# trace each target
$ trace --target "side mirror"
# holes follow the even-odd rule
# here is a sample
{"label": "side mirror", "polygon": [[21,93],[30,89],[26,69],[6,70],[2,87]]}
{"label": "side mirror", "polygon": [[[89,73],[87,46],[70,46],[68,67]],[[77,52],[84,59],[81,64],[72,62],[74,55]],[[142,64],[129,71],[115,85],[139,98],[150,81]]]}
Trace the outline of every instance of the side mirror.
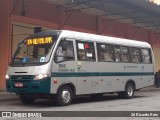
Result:
{"label": "side mirror", "polygon": [[22,44],[20,43],[18,43],[17,46],[18,47]]}
{"label": "side mirror", "polygon": [[62,38],[61,42],[62,50],[65,51],[67,50],[67,43],[66,38]]}

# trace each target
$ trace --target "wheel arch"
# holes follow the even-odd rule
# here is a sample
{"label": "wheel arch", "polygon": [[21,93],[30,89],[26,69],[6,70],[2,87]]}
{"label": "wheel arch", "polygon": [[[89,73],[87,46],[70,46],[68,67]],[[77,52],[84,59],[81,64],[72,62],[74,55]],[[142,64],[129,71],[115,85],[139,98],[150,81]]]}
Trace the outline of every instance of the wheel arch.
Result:
{"label": "wheel arch", "polygon": [[128,80],[127,81],[125,85],[125,88],[126,90],[126,86],[128,83],[132,83],[134,86],[134,90],[136,90],[136,84],[134,80],[130,79]]}
{"label": "wheel arch", "polygon": [[75,85],[71,82],[65,82],[61,84],[58,88],[56,93],[58,93],[62,87],[67,86],[68,86],[72,89],[73,93],[74,96],[76,94],[76,90]]}

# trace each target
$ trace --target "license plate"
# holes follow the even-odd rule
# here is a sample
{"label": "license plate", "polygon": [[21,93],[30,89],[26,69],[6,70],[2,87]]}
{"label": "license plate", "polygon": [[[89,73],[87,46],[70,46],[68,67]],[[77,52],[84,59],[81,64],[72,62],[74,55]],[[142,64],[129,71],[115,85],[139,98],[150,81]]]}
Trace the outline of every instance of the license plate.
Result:
{"label": "license plate", "polygon": [[15,87],[23,87],[23,83],[15,83]]}

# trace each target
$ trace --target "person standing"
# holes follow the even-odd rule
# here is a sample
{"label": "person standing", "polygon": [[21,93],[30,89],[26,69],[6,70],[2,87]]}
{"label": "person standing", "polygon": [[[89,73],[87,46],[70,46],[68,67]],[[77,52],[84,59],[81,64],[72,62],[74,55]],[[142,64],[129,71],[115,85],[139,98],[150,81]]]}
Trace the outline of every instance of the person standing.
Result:
{"label": "person standing", "polygon": [[56,62],[60,62],[64,61],[64,56],[65,58],[64,54],[65,56],[65,51],[62,50],[62,45],[60,45],[57,50],[57,54],[56,52],[57,58]]}
{"label": "person standing", "polygon": [[160,69],[156,72],[155,77],[155,85],[156,87],[160,87]]}

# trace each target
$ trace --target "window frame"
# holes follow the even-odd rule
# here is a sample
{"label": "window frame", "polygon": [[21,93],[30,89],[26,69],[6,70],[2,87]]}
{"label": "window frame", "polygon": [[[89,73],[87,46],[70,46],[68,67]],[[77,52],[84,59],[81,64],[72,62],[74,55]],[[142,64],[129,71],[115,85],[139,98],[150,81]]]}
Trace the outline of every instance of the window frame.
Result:
{"label": "window frame", "polygon": [[[81,61],[92,62],[96,62],[96,49],[94,48],[96,48],[94,44],[94,41],[85,40],[81,40],[77,39],[75,40],[76,46],[77,60],[77,61]],[[86,55],[85,58],[86,59],[79,59],[79,51],[84,51],[85,55]],[[87,59],[87,54],[86,56],[87,53],[85,52],[91,52],[92,53],[92,57],[95,57],[91,59]],[[92,50],[86,50],[85,46],[86,48],[85,44],[86,46],[86,43],[90,43],[87,45],[91,44],[93,45],[91,45],[92,47],[91,46]],[[78,44],[81,43],[84,45],[84,49],[81,50],[81,48],[80,50]]]}
{"label": "window frame", "polygon": [[[114,54],[115,62],[117,63],[121,63],[122,61],[121,54],[122,56],[122,45],[116,44],[113,45],[114,49]],[[119,46],[120,48],[120,53],[116,53],[115,48],[115,46]],[[116,55],[120,56],[119,57],[119,61],[116,61]]]}
{"label": "window frame", "polygon": [[[142,64],[153,64],[152,55],[151,50],[152,52],[151,48],[146,48],[135,46],[129,46],[120,44],[104,43],[106,42],[92,41],[76,40],[76,46],[77,60],[84,61],[92,61],[93,63],[93,59],[91,60],[80,60],[78,57],[78,42],[81,43],[85,44],[86,43],[92,43],[93,45],[94,61],[99,62],[110,62],[121,63],[125,63]],[[143,60],[142,49],[146,49],[149,50],[149,57],[150,63],[147,63],[143,62]],[[114,55],[113,56],[113,61],[111,60],[112,61],[108,60],[105,60],[105,58],[101,59],[100,57],[100,53],[105,53]],[[118,46],[120,50],[120,53],[116,53],[116,46]],[[116,60],[116,54],[118,54],[120,59],[120,61],[116,61],[115,58]],[[109,51],[109,46],[112,46],[113,52],[113,53]],[[100,46],[103,45],[105,46],[104,50],[101,50]],[[125,56],[123,55],[126,55],[127,61],[125,61],[123,57]],[[136,60],[137,58],[137,61],[133,61],[133,59],[134,55]],[[126,54],[123,49],[126,48],[127,50]],[[137,51],[138,49],[138,53]]]}
{"label": "window frame", "polygon": [[[65,39],[63,37],[58,44],[56,49],[55,52],[54,57],[54,61],[55,63],[59,63],[67,61],[75,61],[75,56],[74,45],[74,41],[70,40],[69,41],[66,37],[65,40],[65,42],[71,42],[72,44],[72,48],[73,52],[72,50],[73,54],[73,58],[72,59],[64,59],[68,57],[69,58],[70,57],[71,58],[71,56],[58,56],[57,53],[58,48],[63,40]],[[64,60],[60,61],[55,60],[59,57],[63,57]],[[67,51],[66,49],[65,53]]]}
{"label": "window frame", "polygon": [[[98,61],[98,62],[115,62],[114,50],[114,46],[111,44],[106,43],[102,43],[96,42],[97,51],[97,55],[98,59],[97,57]],[[105,61],[101,60],[100,59],[99,54],[102,53],[104,54],[107,53],[108,55],[112,55],[113,59],[111,60],[105,60],[105,57],[104,60]],[[100,51],[99,47],[101,46],[99,45],[105,45],[105,51]],[[113,52],[110,52],[109,46],[111,46],[113,50]]]}
{"label": "window frame", "polygon": [[[121,60],[123,63],[131,63],[131,59],[130,50],[130,46],[122,46],[121,49],[122,49]],[[128,61],[124,61],[123,59],[123,55],[128,55]],[[123,48],[126,47],[128,49],[128,53],[126,53],[124,54]]]}
{"label": "window frame", "polygon": [[[141,53],[142,63],[145,64],[152,64],[153,63],[151,51],[151,48],[141,48]],[[147,56],[148,55],[143,55],[142,53],[142,49],[144,49],[148,50],[149,55],[148,53],[150,63],[149,61],[149,63],[145,62],[144,63],[143,56]]]}
{"label": "window frame", "polygon": [[[132,46],[134,47],[130,47],[130,54],[131,58],[130,56],[131,60],[131,63],[140,64],[142,63],[141,48],[140,47],[136,47]],[[135,54],[137,55],[134,55],[132,49],[139,49],[139,55]],[[135,57],[139,56],[140,57],[140,61],[136,62],[132,61],[136,58],[133,58],[133,56],[137,56]]]}

